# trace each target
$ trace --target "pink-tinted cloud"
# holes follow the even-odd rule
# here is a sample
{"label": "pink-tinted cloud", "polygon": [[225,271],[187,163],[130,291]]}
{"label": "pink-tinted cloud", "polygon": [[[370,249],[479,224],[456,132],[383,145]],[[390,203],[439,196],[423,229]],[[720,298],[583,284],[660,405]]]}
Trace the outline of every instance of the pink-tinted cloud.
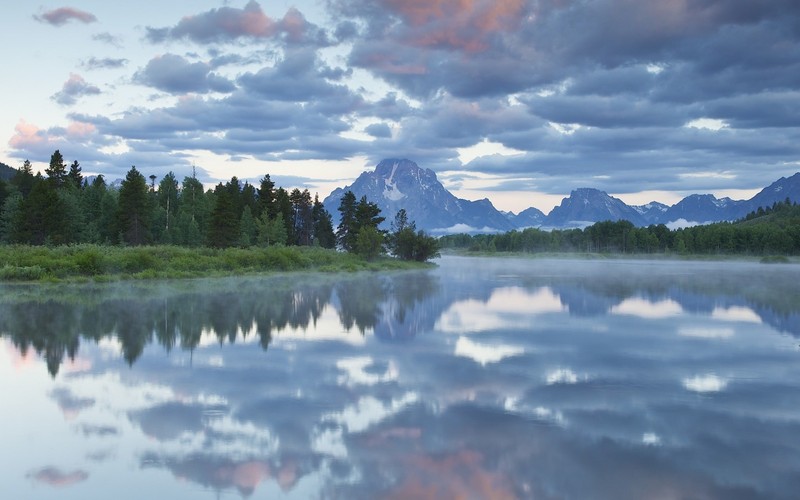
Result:
{"label": "pink-tinted cloud", "polygon": [[405,35],[410,43],[420,46],[437,46],[457,48],[471,52],[485,50],[488,45],[487,37],[497,33],[513,30],[517,25],[526,3],[522,0],[384,0],[386,7],[404,20],[412,29]]}
{"label": "pink-tinted cloud", "polygon": [[96,126],[90,123],[74,121],[67,126],[66,133],[66,137],[72,140],[83,139],[91,136],[97,132]]}
{"label": "pink-tinted cloud", "polygon": [[[21,158],[47,158],[55,149],[72,150],[79,146],[86,146],[100,139],[95,125],[80,121],[71,121],[66,128],[56,127],[45,130],[21,118],[15,127],[15,133],[8,142],[9,146],[20,153]],[[94,147],[99,147],[96,143]]]}
{"label": "pink-tinted cloud", "polygon": [[69,7],[63,7],[48,11],[38,15],[33,16],[36,20],[56,26],[61,26],[72,20],[87,23],[97,22],[97,18],[93,14],[77,9]]}
{"label": "pink-tinted cloud", "polygon": [[48,142],[42,130],[35,125],[21,119],[15,127],[15,133],[9,141],[9,144],[13,149],[24,150],[32,147],[36,147]]}
{"label": "pink-tinted cloud", "polygon": [[82,470],[78,470],[67,473],[55,467],[49,466],[27,475],[35,481],[55,487],[67,487],[86,480],[90,474]]}

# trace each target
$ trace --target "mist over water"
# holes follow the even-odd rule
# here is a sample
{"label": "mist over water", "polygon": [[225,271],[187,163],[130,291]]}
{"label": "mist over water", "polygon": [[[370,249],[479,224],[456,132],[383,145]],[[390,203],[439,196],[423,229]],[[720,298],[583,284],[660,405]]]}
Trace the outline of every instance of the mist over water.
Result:
{"label": "mist over water", "polygon": [[800,482],[800,330],[800,266],[736,262],[604,261],[446,257],[431,271],[345,275],[305,274],[128,285],[0,286],[0,426],[5,429],[0,461],[9,498],[283,498],[700,498],[795,498]]}

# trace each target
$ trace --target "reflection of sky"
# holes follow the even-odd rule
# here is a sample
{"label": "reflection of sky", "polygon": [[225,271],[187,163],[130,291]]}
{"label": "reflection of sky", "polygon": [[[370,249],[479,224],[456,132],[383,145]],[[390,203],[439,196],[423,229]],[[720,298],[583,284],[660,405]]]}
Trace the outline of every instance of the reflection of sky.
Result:
{"label": "reflection of sky", "polygon": [[[379,299],[376,321],[401,321],[404,333],[413,324],[413,342],[397,343],[341,326],[340,304],[328,302],[309,325],[276,329],[267,352],[261,349],[254,321],[243,318],[233,344],[206,330],[194,351],[149,344],[130,368],[122,357],[123,345],[114,337],[82,341],[78,354],[51,378],[39,356],[20,354],[7,337],[0,340],[0,425],[5,430],[0,460],[7,487],[18,498],[162,497],[339,498],[424,498],[424,492],[440,497],[507,498],[791,498],[800,488],[800,443],[788,437],[800,432],[800,368],[797,343],[760,315],[767,309],[783,315],[784,303],[741,295],[728,281],[715,284],[698,266],[689,278],[671,263],[645,264],[602,263],[608,278],[584,264],[486,259],[477,267],[468,259],[444,259],[439,270],[431,271],[439,285],[404,309],[388,294]],[[730,265],[745,287],[761,279]],[[404,294],[397,281],[382,288]]]}
{"label": "reflection of sky", "polygon": [[493,291],[487,301],[468,299],[453,303],[441,316],[436,327],[440,331],[460,334],[474,332],[515,328],[523,328],[530,324],[531,316],[539,314],[552,313],[560,313],[564,311],[564,307],[557,296],[549,288],[544,287],[531,291],[516,286],[498,288]]}

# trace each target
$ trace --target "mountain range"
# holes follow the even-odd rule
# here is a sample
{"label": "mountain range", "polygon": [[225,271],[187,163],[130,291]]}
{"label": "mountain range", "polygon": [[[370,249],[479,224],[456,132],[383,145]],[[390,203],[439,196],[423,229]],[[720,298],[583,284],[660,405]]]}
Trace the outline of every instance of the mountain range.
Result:
{"label": "mountain range", "polygon": [[384,159],[371,171],[365,171],[350,185],[335,190],[322,202],[334,218],[334,225],[338,224],[338,207],[345,192],[351,190],[358,200],[363,196],[378,205],[386,219],[386,228],[400,208],[405,208],[409,221],[414,221],[417,227],[435,235],[459,233],[501,232],[529,227],[549,229],[580,228],[605,220],[627,220],[638,226],[664,224],[670,227],[677,227],[740,219],[750,212],[788,198],[795,202],[800,201],[800,173],[776,181],[748,200],[719,199],[710,194],[692,194],[671,207],[655,201],[642,206],[631,206],[603,191],[590,188],[576,189],[548,214],[532,207],[517,213],[498,211],[488,199],[473,201],[460,199],[443,187],[432,170],[422,168],[412,161],[405,159]]}

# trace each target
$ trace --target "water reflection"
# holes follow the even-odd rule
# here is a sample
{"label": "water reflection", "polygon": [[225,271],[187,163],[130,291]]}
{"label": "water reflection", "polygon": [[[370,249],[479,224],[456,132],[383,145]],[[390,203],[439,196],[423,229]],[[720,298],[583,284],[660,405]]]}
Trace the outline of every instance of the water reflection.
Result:
{"label": "water reflection", "polygon": [[177,348],[192,351],[211,333],[219,343],[234,343],[255,334],[262,349],[267,350],[275,333],[287,330],[307,330],[316,326],[326,308],[333,306],[345,331],[374,332],[376,337],[389,341],[412,339],[420,329],[430,327],[420,303],[437,290],[437,278],[425,273],[405,273],[393,275],[375,275],[334,280],[329,276],[305,277],[283,277],[270,279],[180,283],[174,285],[137,285],[129,288],[118,285],[91,285],[38,290],[23,286],[2,286],[3,301],[0,305],[0,331],[24,354],[31,348],[46,360],[50,375],[56,375],[64,359],[74,360],[82,340],[98,342],[107,337],[119,341],[124,359],[132,365],[150,342],[155,342],[168,351]]}
{"label": "water reflection", "polygon": [[800,369],[796,339],[800,304],[797,268],[734,264],[609,262],[603,263],[448,258],[435,272],[287,277],[122,286],[4,287],[0,307],[0,386],[6,407],[20,408],[19,414],[0,413],[0,427],[21,430],[6,437],[1,457],[14,497],[114,497],[385,498],[791,498],[800,487],[800,444],[788,437],[800,432]]}

